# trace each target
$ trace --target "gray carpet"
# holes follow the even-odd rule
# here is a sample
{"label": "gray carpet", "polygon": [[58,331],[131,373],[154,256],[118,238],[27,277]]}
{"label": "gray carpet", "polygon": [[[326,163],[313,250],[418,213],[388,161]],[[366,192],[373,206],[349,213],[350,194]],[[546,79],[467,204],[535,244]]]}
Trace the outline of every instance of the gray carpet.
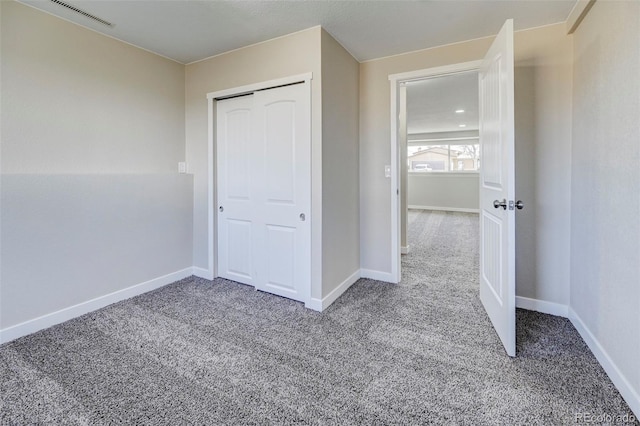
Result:
{"label": "gray carpet", "polygon": [[1,424],[409,424],[574,424],[575,413],[622,415],[632,413],[567,319],[518,310],[518,358],[507,358],[479,302],[477,283],[477,214],[410,211],[411,253],[403,258],[404,279],[400,286],[362,279],[322,314],[305,309],[301,304],[221,279],[211,282],[193,277],[0,346]]}

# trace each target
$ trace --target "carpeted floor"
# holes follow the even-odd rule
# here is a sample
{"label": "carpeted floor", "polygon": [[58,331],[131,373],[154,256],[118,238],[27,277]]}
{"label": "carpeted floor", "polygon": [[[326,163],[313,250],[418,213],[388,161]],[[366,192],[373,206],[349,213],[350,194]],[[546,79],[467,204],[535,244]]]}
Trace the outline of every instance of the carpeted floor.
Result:
{"label": "carpeted floor", "polygon": [[403,282],[395,286],[363,278],[322,314],[308,310],[300,304],[221,279],[211,282],[193,277],[0,346],[1,424],[294,424],[555,424],[575,423],[575,413],[622,415],[632,413],[567,319],[518,310],[518,356],[514,360],[506,356],[478,299],[477,214],[410,211],[411,253],[403,258]]}

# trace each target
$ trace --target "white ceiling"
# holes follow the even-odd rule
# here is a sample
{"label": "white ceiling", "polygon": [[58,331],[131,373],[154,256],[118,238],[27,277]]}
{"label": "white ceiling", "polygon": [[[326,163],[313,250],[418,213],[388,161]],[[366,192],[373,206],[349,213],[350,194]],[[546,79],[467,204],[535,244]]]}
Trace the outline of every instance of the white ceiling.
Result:
{"label": "white ceiling", "polygon": [[577,0],[497,0],[380,1],[314,0],[275,1],[238,0],[232,1],[207,0],[62,0],[71,5],[113,23],[111,29],[48,0],[19,0],[24,3],[185,64],[252,44],[315,26],[320,25],[335,37],[357,60],[362,61],[496,34],[506,19],[514,17],[516,31],[565,21]]}
{"label": "white ceiling", "polygon": [[[407,83],[407,134],[461,131],[478,130],[478,107],[479,103],[478,80],[477,72],[462,73]],[[465,110],[461,113],[456,113],[457,110]]]}

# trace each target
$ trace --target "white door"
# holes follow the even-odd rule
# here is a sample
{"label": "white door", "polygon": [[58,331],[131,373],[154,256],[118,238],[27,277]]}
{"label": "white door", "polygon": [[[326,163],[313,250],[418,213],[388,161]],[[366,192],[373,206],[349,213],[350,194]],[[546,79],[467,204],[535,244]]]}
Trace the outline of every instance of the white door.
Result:
{"label": "white door", "polygon": [[218,210],[218,276],[250,285],[255,285],[256,268],[255,261],[257,255],[254,242],[257,234],[255,219],[256,214],[255,210],[259,197],[254,183],[257,179],[255,159],[253,154],[258,148],[253,136],[254,121],[253,104],[253,95],[217,101],[217,172]]}
{"label": "white door", "polygon": [[310,163],[310,90],[308,82],[289,86],[258,91],[251,95],[217,102],[217,109],[218,235],[218,266],[219,276],[254,286],[259,290],[306,302],[310,295],[310,266],[311,236],[310,228],[311,182]]}
{"label": "white door", "polygon": [[257,240],[259,255],[256,259],[258,275],[255,285],[257,289],[301,301],[308,301],[310,293],[311,222],[310,211],[311,202],[310,107],[310,86],[306,83],[255,92],[254,107],[256,127],[256,172],[261,178],[256,184],[259,188],[260,213]]}
{"label": "white door", "polygon": [[480,297],[488,315],[509,356],[515,356],[516,347],[515,326],[515,250],[514,169],[514,78],[513,21],[507,20],[484,58],[479,73],[481,165],[480,183],[481,199],[480,233],[481,237],[480,256]]}

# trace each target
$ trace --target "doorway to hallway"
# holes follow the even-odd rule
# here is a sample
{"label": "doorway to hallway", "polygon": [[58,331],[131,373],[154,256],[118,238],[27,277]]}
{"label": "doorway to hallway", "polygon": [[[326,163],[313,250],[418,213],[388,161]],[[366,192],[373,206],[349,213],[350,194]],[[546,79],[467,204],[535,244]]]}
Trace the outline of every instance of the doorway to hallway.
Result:
{"label": "doorway to hallway", "polygon": [[400,74],[390,75],[391,91],[391,164],[390,168],[391,186],[391,274],[398,283],[401,278],[400,244],[401,224],[401,192],[406,186],[401,181],[401,165],[403,138],[406,146],[406,84],[413,81],[475,70],[478,70],[479,98],[479,145],[482,164],[480,175],[480,275],[479,279],[480,299],[509,356],[516,356],[515,321],[515,208],[522,209],[522,202],[515,202],[514,125],[514,79],[513,20],[507,20],[483,59],[480,63],[466,63]]}

